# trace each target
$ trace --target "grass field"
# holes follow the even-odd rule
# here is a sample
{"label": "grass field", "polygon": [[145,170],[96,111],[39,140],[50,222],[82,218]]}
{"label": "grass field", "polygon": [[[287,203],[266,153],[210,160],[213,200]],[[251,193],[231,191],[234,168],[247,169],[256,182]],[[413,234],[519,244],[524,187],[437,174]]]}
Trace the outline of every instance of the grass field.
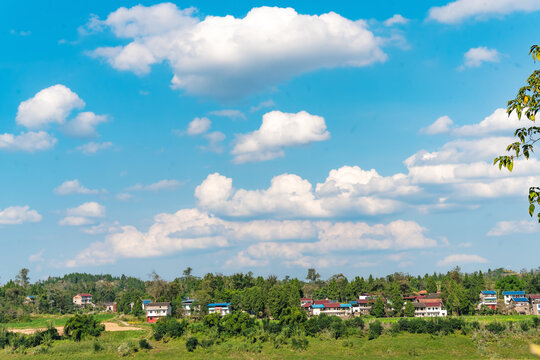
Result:
{"label": "grass field", "polygon": [[[479,350],[471,336],[458,335],[442,336],[433,336],[422,334],[401,334],[397,336],[385,335],[370,341],[365,338],[356,337],[345,340],[311,339],[307,350],[301,352],[293,351],[287,347],[275,349],[270,342],[264,344],[260,353],[251,351],[249,346],[242,342],[234,339],[207,349],[198,349],[191,353],[186,351],[184,340],[172,340],[166,343],[162,342],[150,341],[154,348],[150,350],[140,350],[129,357],[140,359],[254,359],[260,360],[271,359],[313,359],[317,360],[353,358],[372,359],[390,358],[395,359],[409,359],[417,357],[427,359],[479,359],[483,358],[518,359],[534,358],[528,351],[528,342],[533,339],[522,338],[503,337]],[[5,350],[0,352],[0,359],[25,359],[30,356],[35,359],[101,359],[122,358],[116,350],[121,343],[128,341],[136,342],[147,335],[147,331],[132,331],[130,332],[106,333],[97,341],[104,347],[100,352],[94,352],[94,340],[85,340],[79,343],[68,340],[56,341],[46,354],[33,354],[32,349],[28,350],[26,354],[10,354]]]}
{"label": "grass field", "polygon": [[[345,339],[335,340],[326,335],[309,339],[309,345],[306,351],[295,351],[288,345],[276,349],[272,342],[257,344],[248,344],[245,339],[229,339],[222,343],[214,345],[206,349],[198,347],[194,352],[187,352],[184,338],[165,341],[148,340],[153,348],[149,350],[139,350],[129,355],[131,359],[255,359],[259,360],[274,359],[341,359],[348,358],[379,359],[383,358],[400,359],[422,358],[431,359],[536,359],[529,351],[529,343],[540,343],[540,332],[533,329],[525,333],[508,332],[501,336],[496,336],[486,331],[469,334],[439,335],[401,333],[397,335],[385,334],[375,340],[369,340],[365,337],[351,336]],[[105,332],[97,340],[87,339],[78,343],[71,340],[56,340],[51,347],[40,350],[42,347],[28,349],[23,354],[19,351],[12,353],[9,348],[0,351],[0,359],[87,359],[100,359],[123,358],[118,351],[120,345],[130,343],[137,345],[140,339],[150,339],[151,327],[145,324],[140,331]],[[12,328],[35,328],[46,327],[49,321],[53,321],[56,326],[63,326],[69,316],[35,317],[31,322],[25,323],[6,324]],[[531,317],[519,316],[472,316],[464,318],[468,321],[490,322],[495,321],[520,321]],[[99,314],[98,320],[115,321],[116,317],[111,314]],[[396,320],[386,318],[381,320],[388,323]],[[96,341],[99,345],[100,351],[95,351]]]}
{"label": "grass field", "polygon": [[[27,322],[18,322],[2,324],[1,325],[9,329],[25,329],[46,328],[50,322],[56,327],[59,326],[64,326],[68,319],[74,315],[48,315],[46,316],[32,316],[31,321]],[[100,321],[106,321],[115,318],[115,314],[98,314],[94,317]]]}

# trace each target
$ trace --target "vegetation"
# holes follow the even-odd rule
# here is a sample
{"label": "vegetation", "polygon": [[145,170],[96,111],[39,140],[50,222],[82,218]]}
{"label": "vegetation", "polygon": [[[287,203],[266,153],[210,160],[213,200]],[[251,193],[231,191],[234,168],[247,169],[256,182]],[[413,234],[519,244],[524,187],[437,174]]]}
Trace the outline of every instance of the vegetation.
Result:
{"label": "vegetation", "polygon": [[[515,98],[509,101],[507,105],[507,114],[515,112],[521,121],[523,115],[532,122],[535,123],[537,113],[540,109],[540,70],[536,70],[528,77],[526,85],[520,88]],[[513,154],[509,155],[500,156],[494,159],[494,165],[498,163],[500,169],[504,167],[512,172],[514,165],[514,160],[522,157],[529,158],[533,152],[534,146],[540,139],[540,127],[536,126],[529,126],[516,129],[514,134],[516,141],[508,145],[506,151]],[[536,205],[540,205],[540,186],[534,186],[529,188],[529,213],[531,217],[535,214]],[[540,46],[534,44],[528,54],[532,56],[534,62],[540,61]],[[537,213],[539,223],[540,221],[540,212]]]}

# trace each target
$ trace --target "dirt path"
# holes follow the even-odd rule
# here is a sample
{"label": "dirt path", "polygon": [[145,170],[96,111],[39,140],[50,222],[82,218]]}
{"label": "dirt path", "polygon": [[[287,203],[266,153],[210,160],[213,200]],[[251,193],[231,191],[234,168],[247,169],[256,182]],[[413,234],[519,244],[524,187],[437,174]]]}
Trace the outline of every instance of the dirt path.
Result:
{"label": "dirt path", "polygon": [[[120,326],[119,324],[111,322],[104,322],[101,324],[105,325],[105,331],[115,332],[122,331],[132,331],[141,330],[141,328],[127,325],[127,323],[123,322],[126,326]],[[8,331],[29,335],[37,332],[46,330],[46,328],[32,328],[30,329],[8,329]],[[56,327],[60,335],[63,335],[64,331],[64,327]]]}

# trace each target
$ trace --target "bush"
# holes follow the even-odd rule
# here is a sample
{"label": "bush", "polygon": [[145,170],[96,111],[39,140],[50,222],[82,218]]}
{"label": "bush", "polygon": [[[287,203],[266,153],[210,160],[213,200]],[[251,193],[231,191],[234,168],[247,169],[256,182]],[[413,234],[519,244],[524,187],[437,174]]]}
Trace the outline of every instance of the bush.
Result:
{"label": "bush", "polygon": [[102,347],[101,343],[96,340],[93,344],[93,348],[94,352],[99,352],[103,350],[103,345]]}
{"label": "bush", "polygon": [[205,338],[201,340],[199,344],[202,348],[209,348],[214,345],[214,340],[206,338]]}
{"label": "bush", "polygon": [[117,353],[118,352],[120,356],[127,356],[138,351],[138,349],[134,343],[130,341],[122,343],[117,349]]}
{"label": "bush", "polygon": [[525,332],[529,330],[530,328],[530,323],[527,321],[522,321],[520,324],[521,330]]}
{"label": "bush", "polygon": [[231,336],[236,336],[240,335],[247,336],[255,331],[256,325],[256,321],[249,314],[241,312],[234,312],[223,317],[220,323],[222,326],[223,332]]}
{"label": "bush", "polygon": [[64,334],[69,337],[70,337],[76,341],[80,341],[82,339],[87,336],[99,337],[105,329],[105,327],[91,315],[81,315],[77,314],[69,319],[64,327]]}
{"label": "bush", "polygon": [[497,322],[494,322],[487,324],[485,327],[487,331],[497,334],[499,334],[505,331],[506,330],[506,326],[502,323]]}
{"label": "bush", "polygon": [[309,342],[306,336],[296,336],[291,338],[291,347],[293,350],[302,351],[306,350],[308,348]]}
{"label": "bush", "polygon": [[152,347],[150,343],[145,339],[140,339],[139,342],[139,346],[141,349],[145,349],[148,350],[152,349]]}
{"label": "bush", "polygon": [[193,352],[196,348],[198,344],[198,341],[196,337],[189,337],[186,342],[186,348],[189,352]]}
{"label": "bush", "polygon": [[346,320],[345,323],[346,326],[350,328],[355,328],[363,330],[364,326],[364,322],[362,318],[360,317],[354,317],[354,318]]}
{"label": "bush", "polygon": [[341,320],[338,322],[333,322],[333,324],[331,326],[331,332],[332,336],[334,339],[338,339],[346,335],[346,331],[347,331],[345,324]]}
{"label": "bush", "polygon": [[282,325],[280,323],[276,322],[274,322],[268,319],[264,319],[263,322],[263,329],[266,333],[273,334],[277,334],[281,333],[282,327]]}
{"label": "bush", "polygon": [[369,324],[369,335],[368,339],[371,340],[378,338],[382,333],[383,331],[383,327],[380,321],[375,321]]}
{"label": "bush", "polygon": [[153,331],[152,335],[155,340],[161,340],[167,335],[173,338],[177,338],[182,336],[185,332],[189,323],[186,320],[180,321],[170,317],[166,317],[158,320],[153,326]]}
{"label": "bush", "polygon": [[295,307],[295,308],[288,307],[283,310],[279,316],[279,320],[281,325],[295,326],[299,326],[307,321],[307,316],[305,311],[301,309]]}
{"label": "bush", "polygon": [[538,316],[537,316],[532,319],[533,321],[533,326],[536,328],[540,327],[540,317]]}

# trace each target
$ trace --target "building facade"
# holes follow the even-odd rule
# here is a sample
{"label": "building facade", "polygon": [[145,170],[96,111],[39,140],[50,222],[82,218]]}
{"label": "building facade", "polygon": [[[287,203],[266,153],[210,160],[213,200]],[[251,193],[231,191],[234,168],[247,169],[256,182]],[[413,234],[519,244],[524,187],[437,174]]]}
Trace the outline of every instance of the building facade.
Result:
{"label": "building facade", "polygon": [[159,319],[168,316],[172,316],[172,308],[170,302],[149,302],[145,307],[146,315],[148,323],[155,323]]}
{"label": "building facade", "polygon": [[84,307],[89,305],[93,305],[92,302],[92,295],[87,293],[83,293],[85,294],[78,294],[73,297],[73,304],[77,306],[81,306]]}
{"label": "building facade", "polygon": [[496,309],[497,307],[497,303],[498,299],[497,296],[497,292],[493,290],[485,290],[480,292],[480,294],[479,299],[480,297],[479,307],[483,306],[487,306],[491,309]]}

